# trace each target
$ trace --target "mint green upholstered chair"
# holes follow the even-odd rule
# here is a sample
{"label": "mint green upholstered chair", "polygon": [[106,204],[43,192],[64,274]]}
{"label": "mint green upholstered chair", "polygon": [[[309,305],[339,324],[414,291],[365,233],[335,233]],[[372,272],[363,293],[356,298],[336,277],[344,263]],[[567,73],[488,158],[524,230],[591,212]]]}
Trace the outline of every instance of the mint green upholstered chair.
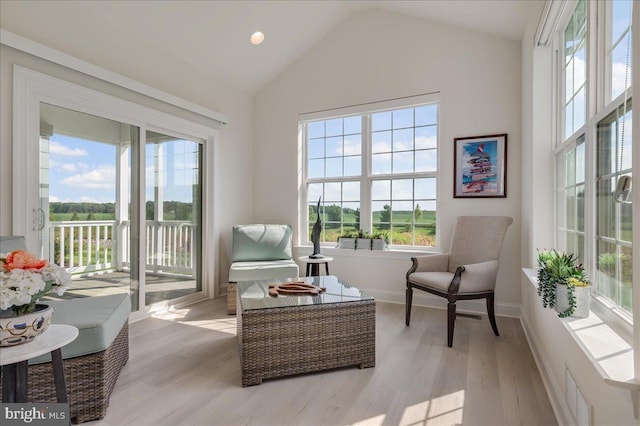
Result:
{"label": "mint green upholstered chair", "polygon": [[412,258],[413,265],[406,274],[406,325],[409,326],[410,320],[413,289],[425,291],[448,299],[448,346],[452,347],[454,329],[456,314],[456,301],[485,298],[490,322],[495,335],[499,335],[494,312],[494,292],[499,265],[500,252],[507,229],[514,220],[510,217],[488,216],[460,216],[452,238],[450,252],[416,257]]}
{"label": "mint green upholstered chair", "polygon": [[26,250],[26,242],[24,236],[0,236],[0,253],[7,254],[13,251],[18,250]]}
{"label": "mint green upholstered chair", "polygon": [[227,290],[228,314],[235,314],[236,308],[236,282],[241,281],[247,281],[277,279],[283,279],[297,277],[299,273],[298,266],[292,258],[292,229],[290,225],[270,224],[249,224],[247,225],[237,225],[233,227],[233,238],[232,261],[229,273],[229,282]]}

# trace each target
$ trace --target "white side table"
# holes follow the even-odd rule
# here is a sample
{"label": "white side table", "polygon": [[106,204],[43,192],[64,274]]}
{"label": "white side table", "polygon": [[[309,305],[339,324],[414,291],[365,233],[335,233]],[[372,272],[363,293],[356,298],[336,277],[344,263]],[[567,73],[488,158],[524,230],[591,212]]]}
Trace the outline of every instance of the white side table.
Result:
{"label": "white side table", "polygon": [[76,339],[79,332],[77,328],[69,325],[51,324],[47,330],[30,342],[14,346],[0,348],[0,366],[2,366],[2,402],[7,403],[20,402],[27,402],[28,380],[28,360],[49,352],[51,353],[57,401],[59,403],[68,403],[61,348]]}
{"label": "white side table", "polygon": [[320,264],[325,264],[325,269],[326,275],[330,275],[329,270],[329,262],[333,261],[332,257],[325,256],[320,258],[311,258],[308,256],[304,256],[297,259],[302,262],[306,262],[306,276],[320,276],[319,267]]}

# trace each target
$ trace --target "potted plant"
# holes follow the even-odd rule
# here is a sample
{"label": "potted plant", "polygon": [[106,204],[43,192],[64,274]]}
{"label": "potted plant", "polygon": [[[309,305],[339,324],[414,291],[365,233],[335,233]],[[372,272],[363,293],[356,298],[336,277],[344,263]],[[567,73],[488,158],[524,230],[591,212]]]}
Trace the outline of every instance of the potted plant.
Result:
{"label": "potted plant", "polygon": [[588,317],[591,285],[583,268],[578,262],[574,254],[562,253],[555,250],[546,250],[538,252],[537,260],[538,266],[538,294],[542,299],[543,307],[555,308],[559,317],[564,318],[569,316],[578,317]]}
{"label": "potted plant", "polygon": [[347,249],[355,249],[356,245],[356,238],[358,233],[355,231],[345,231],[339,236],[338,241],[338,248]]}
{"label": "potted plant", "polygon": [[386,249],[388,242],[388,236],[385,232],[377,231],[372,234],[372,250],[386,250]]}
{"label": "potted plant", "polygon": [[372,241],[371,236],[368,232],[361,230],[357,234],[355,250],[371,250],[372,245]]}

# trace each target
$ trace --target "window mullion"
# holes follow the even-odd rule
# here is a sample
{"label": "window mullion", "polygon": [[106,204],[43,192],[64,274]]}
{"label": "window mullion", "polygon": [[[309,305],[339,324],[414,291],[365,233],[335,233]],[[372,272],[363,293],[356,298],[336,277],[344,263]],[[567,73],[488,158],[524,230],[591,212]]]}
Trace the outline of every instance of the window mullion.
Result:
{"label": "window mullion", "polygon": [[362,154],[362,171],[360,181],[360,229],[371,232],[372,228],[371,193],[371,160],[370,156],[372,140],[371,119],[371,114],[363,114],[362,119],[362,142],[361,146]]}

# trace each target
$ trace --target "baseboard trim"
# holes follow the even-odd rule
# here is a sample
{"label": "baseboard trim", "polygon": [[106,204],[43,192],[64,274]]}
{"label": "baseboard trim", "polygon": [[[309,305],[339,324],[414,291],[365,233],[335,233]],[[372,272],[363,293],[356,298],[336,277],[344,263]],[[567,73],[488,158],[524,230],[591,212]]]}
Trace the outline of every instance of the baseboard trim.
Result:
{"label": "baseboard trim", "polygon": [[534,334],[531,330],[530,326],[530,322],[525,312],[522,310],[520,321],[530,349],[546,390],[548,396],[553,410],[559,425],[570,424],[573,422],[569,409],[565,402],[564,393],[562,389],[553,376],[548,373],[552,371],[549,362],[544,353],[538,350],[539,346]]}
{"label": "baseboard trim", "polygon": [[[406,297],[405,292],[390,291],[359,287],[364,293],[374,297],[378,301],[399,304],[405,304]],[[414,291],[412,305],[440,309],[447,309],[447,303],[445,299],[440,297],[434,296],[422,291]],[[457,302],[457,312],[486,315],[486,303],[483,298],[482,300],[462,300]],[[520,305],[506,303],[496,302],[495,307],[495,312],[496,316],[520,318]]]}

